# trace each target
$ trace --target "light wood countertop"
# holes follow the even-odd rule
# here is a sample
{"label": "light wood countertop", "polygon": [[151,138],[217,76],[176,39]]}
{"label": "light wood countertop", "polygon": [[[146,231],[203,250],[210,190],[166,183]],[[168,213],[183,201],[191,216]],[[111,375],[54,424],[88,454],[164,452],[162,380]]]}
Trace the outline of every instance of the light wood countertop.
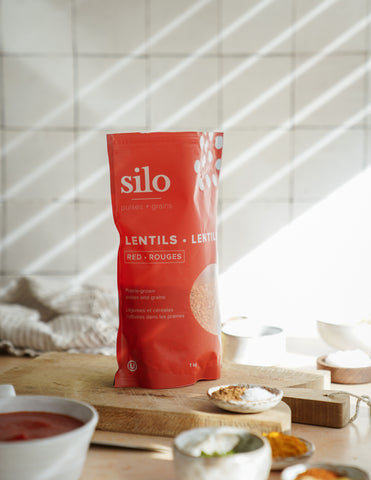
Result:
{"label": "light wood countertop", "polygon": [[[81,480],[100,480],[104,478],[108,480],[120,480],[124,479],[137,480],[176,480],[172,459],[172,438],[142,435],[96,431],[93,438],[105,440],[116,440],[124,443],[138,445],[154,445],[163,447],[164,451],[159,453],[94,447],[90,447]],[[371,476],[371,409],[362,403],[357,419],[352,423],[341,429],[328,428],[293,423],[292,428],[292,434],[311,440],[315,444],[316,450],[311,461],[327,461],[353,465],[365,469]],[[33,360],[24,356],[20,358],[2,354],[0,358],[0,384],[2,373],[17,366]],[[331,384],[331,389],[342,390],[359,395],[371,395],[371,384],[355,385],[349,385]],[[280,472],[272,472],[268,480],[279,480]],[[355,408],[355,402],[353,399],[352,404],[352,415]]]}

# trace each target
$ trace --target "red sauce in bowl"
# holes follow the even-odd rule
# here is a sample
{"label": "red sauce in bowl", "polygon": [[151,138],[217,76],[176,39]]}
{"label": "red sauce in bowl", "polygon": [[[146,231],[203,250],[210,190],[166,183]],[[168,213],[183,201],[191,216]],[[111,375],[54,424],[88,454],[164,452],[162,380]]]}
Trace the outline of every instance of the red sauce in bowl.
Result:
{"label": "red sauce in bowl", "polygon": [[21,441],[44,438],[53,436],[73,430],[83,425],[83,422],[71,416],[49,412],[27,411],[19,411],[21,412],[0,413],[0,441]]}

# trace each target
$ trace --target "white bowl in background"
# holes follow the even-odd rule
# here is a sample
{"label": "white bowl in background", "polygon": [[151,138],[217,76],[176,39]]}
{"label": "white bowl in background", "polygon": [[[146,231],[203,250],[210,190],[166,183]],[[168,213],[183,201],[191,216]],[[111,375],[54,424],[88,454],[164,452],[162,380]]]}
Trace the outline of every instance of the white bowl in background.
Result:
{"label": "white bowl in background", "polygon": [[317,321],[317,328],[320,335],[327,344],[332,347],[339,350],[352,350],[359,349],[365,352],[369,355],[371,355],[371,324],[367,323],[343,324],[339,324],[331,322],[321,321]]}
{"label": "white bowl in background", "polygon": [[[268,440],[263,437],[253,434],[246,429],[241,428],[224,426],[224,427],[197,428],[184,431],[177,436],[174,441],[174,462],[178,480],[183,480],[266,480],[269,475],[272,459],[271,449]],[[241,452],[218,456],[203,456],[190,454],[190,448],[194,447],[199,448],[200,443],[211,436],[211,440],[215,435],[237,435],[242,439],[243,445]]]}
{"label": "white bowl in background", "polygon": [[286,350],[284,331],[277,326],[263,325],[257,324],[245,317],[234,317],[227,321],[222,326],[223,356],[223,360],[239,364],[271,366],[277,365],[281,362]]}
{"label": "white bowl in background", "polygon": [[82,471],[91,439],[98,421],[98,413],[93,407],[86,403],[66,398],[50,396],[26,395],[14,396],[8,385],[0,386],[0,413],[7,413],[21,411],[42,411],[68,415],[81,420],[84,424],[76,429],[65,433],[45,438],[20,441],[0,442],[0,480],[79,480]]}

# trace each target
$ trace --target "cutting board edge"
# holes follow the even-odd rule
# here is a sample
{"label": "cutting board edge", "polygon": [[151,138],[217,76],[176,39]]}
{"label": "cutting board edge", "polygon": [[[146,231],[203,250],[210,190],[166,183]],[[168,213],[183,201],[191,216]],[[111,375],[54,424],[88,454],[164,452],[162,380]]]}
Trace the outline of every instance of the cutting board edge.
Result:
{"label": "cutting board edge", "polygon": [[[257,414],[236,414],[225,412],[225,414],[205,413],[202,416],[198,411],[190,412],[169,412],[127,408],[119,409],[114,416],[109,410],[110,407],[102,405],[92,405],[98,410],[99,418],[97,429],[106,431],[126,433],[132,433],[159,436],[173,437],[185,430],[193,428],[220,426],[234,426],[248,429],[250,431],[257,434],[268,433],[272,431],[278,431],[287,433],[291,431],[291,408],[284,402],[280,402],[279,406],[280,412],[276,419],[266,420],[261,420]],[[167,415],[171,415],[171,422],[168,423],[164,420]],[[141,425],[139,433],[138,429],[138,418]],[[118,416],[121,422],[116,421]]]}

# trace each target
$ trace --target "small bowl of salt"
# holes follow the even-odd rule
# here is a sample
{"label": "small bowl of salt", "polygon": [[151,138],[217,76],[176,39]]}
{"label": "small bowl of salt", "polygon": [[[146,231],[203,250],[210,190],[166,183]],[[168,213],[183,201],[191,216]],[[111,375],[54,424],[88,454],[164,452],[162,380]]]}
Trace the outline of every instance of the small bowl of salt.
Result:
{"label": "small bowl of salt", "polygon": [[331,373],[331,380],[333,383],[348,384],[359,384],[371,382],[371,358],[362,350],[357,349],[355,350],[340,350],[321,356],[317,360],[317,368],[330,371]]}
{"label": "small bowl of salt", "polygon": [[276,388],[258,385],[248,384],[232,384],[228,385],[222,385],[209,388],[208,392],[208,396],[213,403],[220,408],[229,411],[240,413],[256,413],[264,411],[274,407],[280,402],[283,396],[283,391]]}

